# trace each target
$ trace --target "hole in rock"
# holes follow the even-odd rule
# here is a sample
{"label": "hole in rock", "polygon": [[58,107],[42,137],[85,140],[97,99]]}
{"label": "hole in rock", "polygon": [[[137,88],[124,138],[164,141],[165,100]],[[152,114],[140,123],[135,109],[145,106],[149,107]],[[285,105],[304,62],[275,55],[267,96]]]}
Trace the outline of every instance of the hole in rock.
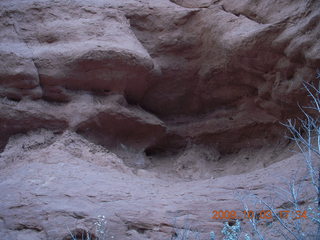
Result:
{"label": "hole in rock", "polygon": [[228,221],[228,225],[230,226],[234,226],[236,223],[236,221]]}

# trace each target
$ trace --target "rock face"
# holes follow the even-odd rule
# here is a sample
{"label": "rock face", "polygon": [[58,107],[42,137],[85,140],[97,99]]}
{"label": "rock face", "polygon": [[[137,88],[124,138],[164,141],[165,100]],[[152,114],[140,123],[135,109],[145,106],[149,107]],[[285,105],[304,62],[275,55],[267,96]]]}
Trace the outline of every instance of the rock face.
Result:
{"label": "rock face", "polygon": [[[187,181],[177,175],[175,179],[168,177],[164,179],[158,178],[157,174],[143,170],[136,171],[124,165],[122,160],[114,154],[102,147],[89,142],[77,134],[67,131],[62,135],[42,130],[23,135],[12,137],[1,156],[0,194],[0,233],[2,238],[11,240],[18,239],[42,240],[49,239],[69,239],[71,232],[84,231],[95,232],[94,225],[98,215],[105,215],[108,221],[108,238],[132,240],[152,239],[157,240],[169,239],[177,231],[186,228],[188,224],[192,224],[192,230],[200,231],[200,239],[209,239],[209,234],[213,229],[216,233],[219,240],[223,238],[220,233],[223,220],[211,220],[213,210],[237,210],[245,231],[250,230],[248,219],[244,219],[240,213],[243,209],[241,202],[236,200],[234,194],[238,191],[246,193],[245,189],[252,189],[252,193],[264,197],[271,197],[268,187],[275,186],[287,189],[283,179],[289,178],[295,173],[296,179],[300,179],[305,172],[304,162],[299,154],[265,168],[238,175],[232,175],[195,181]],[[278,210],[283,209],[288,202],[276,197],[275,206]],[[280,239],[278,233],[267,228],[268,239]],[[184,157],[197,154],[194,148],[180,157],[176,163],[181,163]],[[305,188],[301,194],[308,204],[309,189]],[[191,169],[182,169],[181,173],[189,174]],[[257,205],[255,209],[250,205],[251,210],[262,210]]]}
{"label": "rock face", "polygon": [[[1,96],[17,100],[28,98],[35,99],[44,99],[51,102],[71,102],[76,91],[85,91],[91,94],[122,94],[130,104],[138,104],[144,109],[165,121],[167,136],[155,135],[157,142],[150,148],[161,148],[166,142],[166,148],[184,146],[186,136],[199,143],[213,145],[223,152],[231,152],[240,148],[263,128],[268,134],[254,137],[267,141],[274,140],[279,134],[278,130],[274,131],[274,123],[292,116],[298,100],[303,102],[301,87],[301,81],[313,81],[319,58],[319,2],[295,0],[288,3],[273,1],[195,1],[191,0],[173,1],[130,1],[75,1],[71,2],[57,1],[19,1],[19,3],[8,1],[1,1],[0,53],[3,60],[0,67],[0,76]],[[224,140],[233,132],[237,132],[237,138]],[[248,135],[248,128],[252,129],[253,133]]]}
{"label": "rock face", "polygon": [[[201,215],[205,222],[199,222],[207,235],[211,226],[205,212],[195,213],[195,209],[203,205],[203,201],[216,192],[210,192],[208,182],[200,182],[204,187],[194,192],[198,201],[191,203],[193,198],[184,197],[192,183],[183,183],[166,187],[179,180],[196,180],[213,177],[219,182],[232,181],[231,175],[254,171],[290,156],[274,150],[276,146],[286,146],[283,142],[284,129],[278,122],[297,116],[297,102],[306,103],[306,94],[301,88],[303,81],[312,82],[320,65],[320,2],[316,0],[293,0],[289,1],[263,0],[127,0],[82,0],[70,1],[54,0],[1,0],[0,6],[0,140],[1,192],[5,193],[0,210],[0,230],[9,239],[53,239],[64,238],[63,232],[68,221],[76,219],[87,229],[98,212],[109,202],[117,218],[107,214],[121,239],[163,239],[170,236],[168,218],[177,215],[193,214],[198,221]],[[227,182],[220,190],[226,202],[222,204],[218,198],[207,208],[233,206],[231,191],[225,191]],[[21,143],[16,134],[26,134],[20,139],[41,139],[32,144]],[[261,148],[269,149],[270,157],[258,161]],[[86,190],[78,186],[82,180],[92,192],[86,197],[81,197]],[[109,182],[120,184],[104,189],[102,183]],[[95,183],[95,171],[100,173],[101,185]],[[175,201],[175,191],[181,198],[181,206]],[[147,193],[140,190],[136,193],[132,186],[141,186]],[[67,182],[60,190],[53,187],[63,185],[63,176]],[[145,205],[142,216],[136,215]],[[137,203],[140,199],[149,199],[148,202]],[[39,178],[30,180],[35,172]],[[247,175],[236,178],[241,182]],[[252,152],[242,159],[243,153]],[[167,216],[160,208],[166,208]],[[73,171],[75,176],[66,176]],[[18,181],[24,182],[19,188]],[[162,186],[153,190],[154,185]],[[265,182],[273,182],[266,177]],[[49,199],[57,199],[53,204]],[[16,220],[10,216],[20,216]],[[163,197],[157,202],[159,194]]]}

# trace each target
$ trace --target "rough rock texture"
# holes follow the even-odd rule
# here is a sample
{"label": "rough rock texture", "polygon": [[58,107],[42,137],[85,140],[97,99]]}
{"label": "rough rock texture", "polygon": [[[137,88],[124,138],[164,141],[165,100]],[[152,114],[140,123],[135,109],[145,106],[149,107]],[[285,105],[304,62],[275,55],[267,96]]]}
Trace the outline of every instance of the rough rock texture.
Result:
{"label": "rough rock texture", "polygon": [[[91,143],[78,135],[68,131],[61,135],[48,131],[43,130],[12,137],[5,150],[1,155],[0,196],[0,234],[3,239],[25,239],[40,240],[67,239],[70,230],[81,229],[94,233],[94,223],[99,215],[105,215],[108,221],[108,237],[116,239],[128,239],[139,240],[148,239],[159,240],[170,239],[176,229],[183,228],[192,223],[192,229],[196,229],[201,232],[201,239],[209,239],[209,232],[214,230],[219,238],[223,220],[211,220],[213,210],[237,210],[245,230],[250,229],[248,220],[243,218],[239,211],[243,210],[241,203],[235,199],[235,192],[251,189],[252,193],[268,199],[271,195],[267,189],[273,186],[286,188],[286,178],[290,178],[294,174],[298,182],[305,173],[304,164],[299,154],[265,168],[238,175],[230,175],[222,177],[195,181],[187,181],[177,176],[162,179],[158,177],[160,172],[156,173],[141,169],[135,170],[124,165],[121,159],[106,149]],[[278,210],[283,209],[288,202],[277,197],[274,203]],[[300,192],[305,205],[309,203],[308,189]],[[279,239],[279,235],[272,230],[268,239]],[[255,209],[249,208],[257,211],[263,209],[257,205]]]}
{"label": "rough rock texture", "polygon": [[[0,231],[8,239],[62,239],[67,233],[67,226],[89,229],[97,214],[104,212],[111,220],[111,233],[122,239],[169,239],[173,217],[191,215],[206,235],[212,227],[218,229],[221,225],[216,225],[207,217],[213,209],[240,208],[231,195],[235,188],[256,188],[262,197],[267,185],[280,183],[269,175],[275,171],[284,176],[296,167],[297,156],[287,159],[291,154],[281,149],[288,143],[283,140],[284,129],[278,122],[298,115],[297,102],[306,103],[306,93],[301,89],[302,81],[312,82],[320,65],[320,2],[316,0],[295,0],[287,1],[265,0],[124,0],[79,0],[71,1],[53,0],[1,0],[0,5],[0,151],[1,178]],[[79,221],[72,226],[73,219]]]}
{"label": "rough rock texture", "polygon": [[[161,118],[167,126],[167,136],[155,135],[157,142],[153,147],[160,148],[166,143],[165,148],[186,146],[186,136],[198,143],[213,145],[223,152],[231,152],[241,148],[253,137],[272,142],[280,133],[274,126],[278,120],[283,120],[293,115],[297,100],[302,101],[301,81],[312,81],[319,61],[319,2],[297,0],[288,2],[280,1],[204,1],[183,0],[175,1],[88,1],[34,1],[1,1],[0,54],[3,60],[0,66],[0,94],[11,99],[31,98],[62,102],[72,101],[75,91],[87,91],[92,94],[100,94],[114,93],[123,95],[130,104],[138,104],[143,108]],[[236,133],[238,137],[225,139],[231,133]],[[267,133],[260,136],[262,127]]]}
{"label": "rough rock texture", "polygon": [[160,138],[165,135],[166,129],[162,121],[153,115],[146,112],[142,109],[134,107],[125,106],[118,104],[110,104],[107,98],[107,103],[99,103],[103,106],[96,115],[91,115],[87,120],[82,122],[76,127],[78,132],[90,138],[95,139],[101,144],[105,146],[114,147],[120,146],[120,144],[131,146],[131,147],[144,150],[147,147],[155,142],[155,140]]}
{"label": "rough rock texture", "polygon": [[53,114],[44,111],[42,112],[37,109],[21,107],[21,104],[17,104],[13,102],[8,101],[4,101],[0,104],[1,106],[1,114],[0,123],[1,129],[0,150],[2,150],[6,144],[10,136],[16,134],[20,133],[24,133],[28,131],[37,129],[41,128],[45,128],[60,131],[67,128],[67,122],[61,119],[59,119]]}

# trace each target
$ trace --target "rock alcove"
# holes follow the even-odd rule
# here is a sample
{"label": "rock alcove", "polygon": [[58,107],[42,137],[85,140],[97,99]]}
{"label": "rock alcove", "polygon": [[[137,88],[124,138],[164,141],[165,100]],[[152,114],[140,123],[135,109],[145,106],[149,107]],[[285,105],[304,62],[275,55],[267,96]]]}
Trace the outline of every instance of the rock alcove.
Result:
{"label": "rock alcove", "polygon": [[[14,1],[4,0],[0,2],[0,113],[0,201],[0,234],[5,239],[66,239],[69,229],[93,231],[97,215],[105,215],[108,220],[108,234],[116,239],[169,239],[176,228],[183,228],[187,218],[201,234],[201,239],[209,239],[210,231],[220,232],[224,221],[210,219],[213,209],[226,210],[241,210],[241,204],[234,197],[234,191],[241,189],[253,189],[260,197],[267,196],[268,186],[284,184],[277,176],[288,177],[297,169],[303,169],[301,155],[292,152],[294,145],[284,137],[287,130],[279,123],[300,115],[297,103],[306,104],[308,100],[301,81],[313,82],[320,63],[320,2],[315,0],[302,1],[250,0],[200,0],[126,0],[122,1],[106,0],[49,1],[45,0]],[[278,239],[277,233],[271,233],[271,238]],[[250,227],[243,221],[244,228]]]}

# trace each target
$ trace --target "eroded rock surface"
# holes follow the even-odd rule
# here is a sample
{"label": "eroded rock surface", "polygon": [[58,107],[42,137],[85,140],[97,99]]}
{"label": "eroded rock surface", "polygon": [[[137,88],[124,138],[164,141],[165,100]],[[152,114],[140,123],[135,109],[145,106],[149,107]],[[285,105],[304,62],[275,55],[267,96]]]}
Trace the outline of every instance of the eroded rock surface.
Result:
{"label": "eroded rock surface", "polygon": [[278,122],[297,116],[297,102],[306,103],[306,93],[302,89],[302,81],[312,82],[320,65],[320,2],[316,0],[277,1],[273,0],[156,0],[95,1],[1,0],[0,5],[0,126],[1,177],[0,232],[8,239],[63,239],[68,233],[66,227],[90,229],[97,215],[104,214],[110,219],[111,234],[122,239],[170,239],[173,226],[172,218],[190,216],[206,239],[211,229],[219,230],[222,224],[213,222],[208,217],[213,209],[241,208],[231,194],[237,188],[254,188],[262,197],[266,192],[264,187],[281,182],[269,176],[275,173],[286,175],[297,166],[298,156],[276,163],[289,157],[288,151],[281,151],[287,144],[283,139],[284,129]]}
{"label": "eroded rock surface", "polygon": [[[0,53],[3,60],[0,67],[1,96],[19,100],[23,98],[40,99],[62,102],[71,102],[76,91],[86,91],[90,94],[122,94],[130,104],[138,104],[147,111],[162,119],[168,127],[167,136],[156,135],[156,147],[166,141],[168,147],[186,146],[185,136],[192,138],[195,142],[215,145],[221,152],[231,152],[244,146],[244,142],[251,139],[247,135],[248,128],[263,129],[267,130],[267,136],[259,138],[269,141],[278,137],[279,130],[273,131],[276,122],[287,118],[296,113],[296,101],[303,101],[302,81],[313,81],[319,61],[319,1],[292,1],[288,3],[276,1],[196,1],[191,0],[177,1],[97,1],[75,1],[71,2],[57,1],[7,1],[1,1],[1,24]],[[233,140],[228,138],[229,145],[235,144],[235,147],[226,147],[224,136],[236,131],[239,136]]]}
{"label": "eroded rock surface", "polygon": [[[35,240],[56,239],[66,239],[70,236],[69,231],[80,229],[95,233],[94,224],[98,215],[105,215],[108,221],[108,238],[135,240],[152,239],[157,240],[170,239],[176,230],[185,228],[188,224],[192,224],[192,229],[200,232],[200,239],[209,239],[209,234],[213,229],[220,240],[223,220],[211,220],[213,210],[236,210],[241,219],[243,230],[250,230],[248,219],[244,219],[240,212],[244,210],[241,202],[235,199],[235,193],[251,189],[251,193],[268,200],[272,195],[268,189],[274,187],[287,189],[286,180],[294,176],[298,182],[303,179],[306,170],[302,156],[298,154],[262,169],[246,173],[194,181],[187,181],[179,176],[163,178],[158,178],[160,173],[144,170],[134,170],[124,165],[123,161],[107,149],[89,142],[82,137],[68,130],[63,135],[44,130],[40,130],[17,136],[11,138],[5,150],[1,155],[0,196],[0,232],[3,239],[31,239]],[[278,197],[274,198],[274,206],[279,210],[283,209],[288,204],[287,200]],[[300,193],[305,205],[310,202],[310,189],[305,187]],[[269,239],[279,239],[279,235],[273,230],[267,229]],[[179,163],[185,157],[197,154],[194,148],[180,157]],[[206,171],[206,166],[201,166],[201,162],[197,165],[201,171]],[[187,173],[192,169],[180,169],[180,173]],[[261,206],[256,206],[256,211],[260,210]],[[240,165],[237,171],[241,171]]]}

